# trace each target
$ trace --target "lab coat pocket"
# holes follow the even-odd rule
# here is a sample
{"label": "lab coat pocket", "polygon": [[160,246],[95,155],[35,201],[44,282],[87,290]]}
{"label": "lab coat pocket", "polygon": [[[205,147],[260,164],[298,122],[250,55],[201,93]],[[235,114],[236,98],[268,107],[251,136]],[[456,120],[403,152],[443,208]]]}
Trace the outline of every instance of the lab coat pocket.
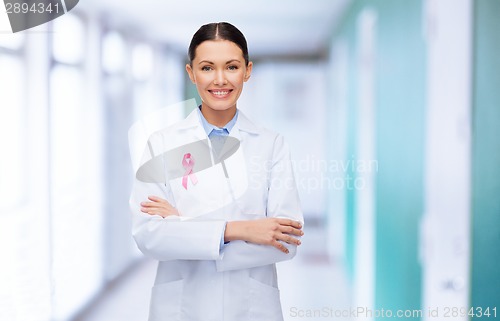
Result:
{"label": "lab coat pocket", "polygon": [[249,278],[250,300],[250,311],[249,315],[251,320],[281,321],[283,320],[283,318],[280,301],[280,294],[278,289],[272,286],[263,283],[252,278]]}
{"label": "lab coat pocket", "polygon": [[183,279],[155,285],[152,289],[150,305],[150,310],[149,321],[162,321],[164,320],[181,321],[181,306],[183,287]]}

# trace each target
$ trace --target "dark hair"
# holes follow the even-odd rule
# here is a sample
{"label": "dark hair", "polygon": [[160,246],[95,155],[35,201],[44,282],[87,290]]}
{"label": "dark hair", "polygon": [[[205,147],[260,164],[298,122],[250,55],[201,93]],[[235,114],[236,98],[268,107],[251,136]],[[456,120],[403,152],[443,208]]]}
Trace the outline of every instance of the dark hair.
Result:
{"label": "dark hair", "polygon": [[196,49],[202,42],[210,40],[226,40],[230,41],[234,43],[242,50],[244,59],[247,66],[249,62],[249,58],[247,44],[246,40],[242,32],[233,25],[227,22],[221,22],[217,23],[211,23],[201,26],[198,30],[193,36],[188,50],[189,62],[191,64],[195,57],[195,53]]}

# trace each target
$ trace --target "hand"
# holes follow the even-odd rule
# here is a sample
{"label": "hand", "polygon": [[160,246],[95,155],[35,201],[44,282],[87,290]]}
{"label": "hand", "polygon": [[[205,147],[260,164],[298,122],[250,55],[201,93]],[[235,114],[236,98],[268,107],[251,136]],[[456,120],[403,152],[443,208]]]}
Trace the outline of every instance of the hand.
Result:
{"label": "hand", "polygon": [[147,202],[141,202],[141,212],[152,215],[159,215],[165,218],[165,217],[173,215],[179,216],[179,212],[166,200],[156,196],[150,196],[147,198],[151,201]]}
{"label": "hand", "polygon": [[270,245],[285,253],[289,252],[287,248],[279,241],[285,242],[289,244],[299,245],[301,244],[300,240],[292,236],[302,236],[303,234],[301,223],[290,219],[278,218],[264,218],[264,219],[245,221],[232,221],[227,223],[224,237],[224,241],[226,242],[234,240],[243,240],[252,243],[266,245]]}

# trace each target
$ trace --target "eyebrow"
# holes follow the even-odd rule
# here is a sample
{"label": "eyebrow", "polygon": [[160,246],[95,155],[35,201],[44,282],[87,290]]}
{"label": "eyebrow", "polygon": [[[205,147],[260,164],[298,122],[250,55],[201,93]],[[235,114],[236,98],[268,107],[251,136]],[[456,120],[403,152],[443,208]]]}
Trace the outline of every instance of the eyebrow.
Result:
{"label": "eyebrow", "polygon": [[[200,64],[206,63],[214,65],[216,63],[207,60],[203,60],[198,63]],[[228,61],[225,63],[227,64],[235,62],[241,63],[241,61],[237,59],[232,59]]]}

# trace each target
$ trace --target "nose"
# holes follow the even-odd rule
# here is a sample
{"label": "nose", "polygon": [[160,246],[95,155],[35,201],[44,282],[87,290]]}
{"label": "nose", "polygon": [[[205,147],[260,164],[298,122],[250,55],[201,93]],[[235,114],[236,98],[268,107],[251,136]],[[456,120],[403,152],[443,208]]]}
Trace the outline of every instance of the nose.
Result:
{"label": "nose", "polygon": [[221,70],[216,73],[214,81],[214,85],[218,85],[218,86],[227,84],[227,80],[225,76],[224,71]]}

